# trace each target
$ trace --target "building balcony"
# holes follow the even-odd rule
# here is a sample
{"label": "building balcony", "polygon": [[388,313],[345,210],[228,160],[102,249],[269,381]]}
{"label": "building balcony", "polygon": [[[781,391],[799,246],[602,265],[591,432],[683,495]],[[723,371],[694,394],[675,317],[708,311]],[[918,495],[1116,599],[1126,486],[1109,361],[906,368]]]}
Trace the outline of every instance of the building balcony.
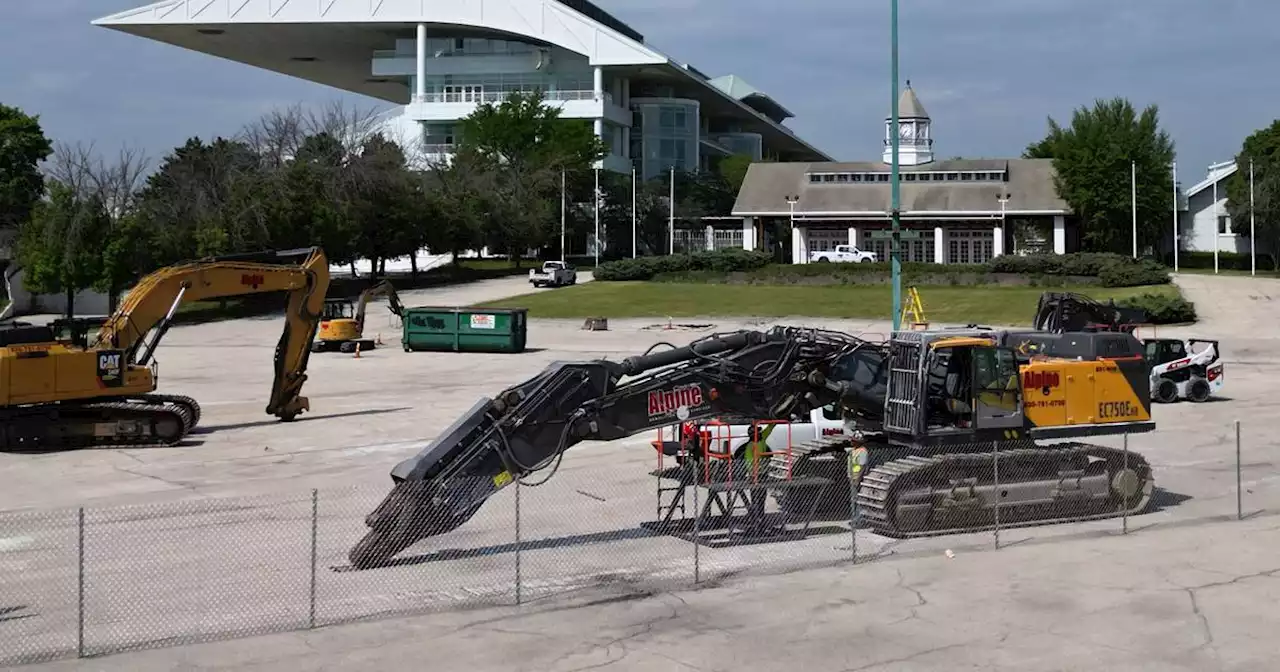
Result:
{"label": "building balcony", "polygon": [[[502,54],[466,54],[445,52],[440,54],[428,54],[424,66],[425,74],[429,76],[454,75],[482,75],[492,73],[536,73],[542,69],[543,63],[538,53]],[[375,51],[371,63],[371,74],[376,77],[410,76],[416,74],[416,53],[407,54],[390,51]]]}
{"label": "building balcony", "polygon": [[[447,164],[456,151],[456,144],[431,144],[420,144],[417,156],[420,160],[422,169],[438,165]],[[632,161],[628,158],[614,154],[610,154],[602,159],[600,167],[605,170],[621,173],[630,173],[633,166]]]}
{"label": "building balcony", "polygon": [[[472,92],[434,92],[413,96],[404,114],[414,121],[454,121],[470,116],[482,102],[499,106],[513,92],[505,91],[476,91]],[[555,90],[543,92],[544,104],[560,108],[562,118],[587,119],[605,118],[616,124],[630,126],[631,112],[615,104],[611,93],[605,92],[598,95],[590,90]]]}

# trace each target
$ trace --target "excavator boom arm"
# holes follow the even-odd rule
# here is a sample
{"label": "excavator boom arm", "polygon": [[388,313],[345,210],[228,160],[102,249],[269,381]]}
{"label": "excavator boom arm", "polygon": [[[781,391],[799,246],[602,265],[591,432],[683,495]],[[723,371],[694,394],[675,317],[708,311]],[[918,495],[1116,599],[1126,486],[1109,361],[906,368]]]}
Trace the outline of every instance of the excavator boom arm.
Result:
{"label": "excavator boom arm", "polygon": [[368,303],[375,297],[381,295],[387,295],[390,311],[398,317],[403,317],[403,307],[394,286],[388,280],[384,280],[378,284],[363,291],[358,298],[356,310],[354,318],[357,326],[357,333],[363,334]]}
{"label": "excavator boom arm", "polygon": [[508,484],[549,467],[571,446],[586,440],[614,440],[681,421],[723,416],[769,419],[786,419],[807,414],[811,409],[847,399],[843,383],[827,381],[827,371],[858,349],[880,347],[842,333],[780,327],[769,332],[743,331],[711,336],[684,347],[616,361],[557,362],[532,379],[481,401],[419,454],[395,466],[391,472],[396,488],[366,520],[375,532],[400,530],[398,539],[416,539],[446,532],[470,518],[486,499]]}
{"label": "excavator boom arm", "polygon": [[[307,249],[206,258],[160,269],[140,280],[117,310],[101,327],[92,347],[124,350],[131,364],[145,365],[171,323],[175,311],[181,304],[211,299],[281,291],[288,292],[285,327],[275,352],[275,379],[267,412],[289,420],[306,407],[306,400],[299,396],[310,352],[309,348],[320,319],[329,282],[328,261],[320,247]],[[285,260],[303,258],[299,265]],[[149,342],[145,338],[154,331]]]}

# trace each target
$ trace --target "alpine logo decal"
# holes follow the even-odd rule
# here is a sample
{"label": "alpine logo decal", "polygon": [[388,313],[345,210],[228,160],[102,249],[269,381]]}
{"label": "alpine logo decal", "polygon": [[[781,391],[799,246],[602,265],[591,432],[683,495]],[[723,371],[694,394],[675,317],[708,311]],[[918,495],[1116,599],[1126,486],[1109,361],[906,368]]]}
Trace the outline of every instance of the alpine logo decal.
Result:
{"label": "alpine logo decal", "polygon": [[663,391],[652,391],[648,393],[648,416],[654,417],[676,413],[681,409],[686,409],[701,407],[706,400],[700,385],[693,384],[678,387]]}
{"label": "alpine logo decal", "polygon": [[1048,395],[1051,389],[1060,386],[1060,374],[1056,371],[1026,371],[1023,375],[1023,390],[1040,389],[1044,395]]}

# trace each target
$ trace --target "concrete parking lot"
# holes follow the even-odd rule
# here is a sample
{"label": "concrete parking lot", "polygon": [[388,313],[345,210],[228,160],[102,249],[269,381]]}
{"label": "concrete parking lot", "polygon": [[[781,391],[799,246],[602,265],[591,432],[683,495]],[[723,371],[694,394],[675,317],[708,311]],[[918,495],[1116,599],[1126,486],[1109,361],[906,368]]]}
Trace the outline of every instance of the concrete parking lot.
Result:
{"label": "concrete parking lot", "polygon": [[[404,554],[419,561],[366,572],[345,571],[345,552],[363,533],[362,519],[387,492],[390,466],[415,452],[477,399],[529,378],[554,360],[636,355],[660,339],[678,344],[717,331],[770,326],[750,321],[686,320],[670,329],[654,320],[610,320],[609,332],[582,331],[576,321],[534,320],[529,331],[530,352],[518,355],[402,353],[391,317],[375,305],[369,323],[386,345],[358,358],[336,353],[313,355],[305,390],[313,410],[294,423],[280,423],[264,413],[279,317],[173,328],[158,352],[162,391],[194,395],[204,406],[203,428],[181,447],[0,456],[0,511],[0,548],[1,578],[0,636],[36,652],[74,648],[78,564],[86,567],[86,640],[99,647],[184,641],[191,633],[248,635],[289,628],[423,607],[510,603],[517,570],[529,605],[518,612],[450,613],[381,625],[342,626],[317,632],[104,658],[78,669],[174,669],[200,657],[239,669],[316,668],[339,659],[357,667],[386,667],[425,647],[456,660],[474,648],[478,669],[566,670],[613,665],[618,669],[779,669],[811,656],[818,669],[925,669],[944,660],[978,668],[1073,669],[1111,659],[1121,669],[1267,669],[1267,658],[1247,644],[1260,620],[1270,568],[1259,549],[1276,533],[1270,512],[1280,509],[1275,473],[1277,414],[1268,393],[1280,366],[1275,342],[1280,281],[1182,275],[1178,280],[1203,316],[1194,327],[1159,330],[1221,339],[1228,368],[1224,401],[1156,407],[1159,431],[1129,441],[1154,465],[1160,493],[1154,512],[1131,519],[1126,537],[1117,521],[1006,531],[997,553],[988,534],[899,542],[859,533],[861,565],[767,578],[762,575],[848,560],[852,540],[847,532],[781,544],[699,551],[698,579],[723,587],[694,593],[671,592],[694,579],[691,544],[636,532],[656,515],[655,456],[646,436],[574,448],[547,486],[521,489],[521,535],[526,545],[515,567],[514,494],[505,491],[455,534],[422,542]],[[523,278],[403,294],[406,305],[459,305],[529,291]],[[883,335],[889,325],[865,321],[815,321],[800,317],[782,322]],[[1236,522],[1235,420],[1242,421],[1242,501],[1252,520]],[[311,524],[316,524],[317,614],[308,613]],[[592,600],[639,592],[647,598],[572,608],[564,599]],[[76,553],[80,506],[85,507],[85,557]],[[1132,626],[1142,635],[1135,642],[1115,640],[1116,628]]]}

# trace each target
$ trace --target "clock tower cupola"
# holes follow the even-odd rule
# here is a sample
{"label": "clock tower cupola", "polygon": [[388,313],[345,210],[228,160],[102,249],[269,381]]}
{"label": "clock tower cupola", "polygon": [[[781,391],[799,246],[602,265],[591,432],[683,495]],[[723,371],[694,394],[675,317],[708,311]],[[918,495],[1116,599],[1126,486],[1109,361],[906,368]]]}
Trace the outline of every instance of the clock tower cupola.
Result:
{"label": "clock tower cupola", "polygon": [[[904,166],[916,166],[930,163],[934,160],[930,119],[907,79],[906,85],[899,100],[899,165]],[[886,117],[883,160],[886,164],[892,163],[892,115]]]}

